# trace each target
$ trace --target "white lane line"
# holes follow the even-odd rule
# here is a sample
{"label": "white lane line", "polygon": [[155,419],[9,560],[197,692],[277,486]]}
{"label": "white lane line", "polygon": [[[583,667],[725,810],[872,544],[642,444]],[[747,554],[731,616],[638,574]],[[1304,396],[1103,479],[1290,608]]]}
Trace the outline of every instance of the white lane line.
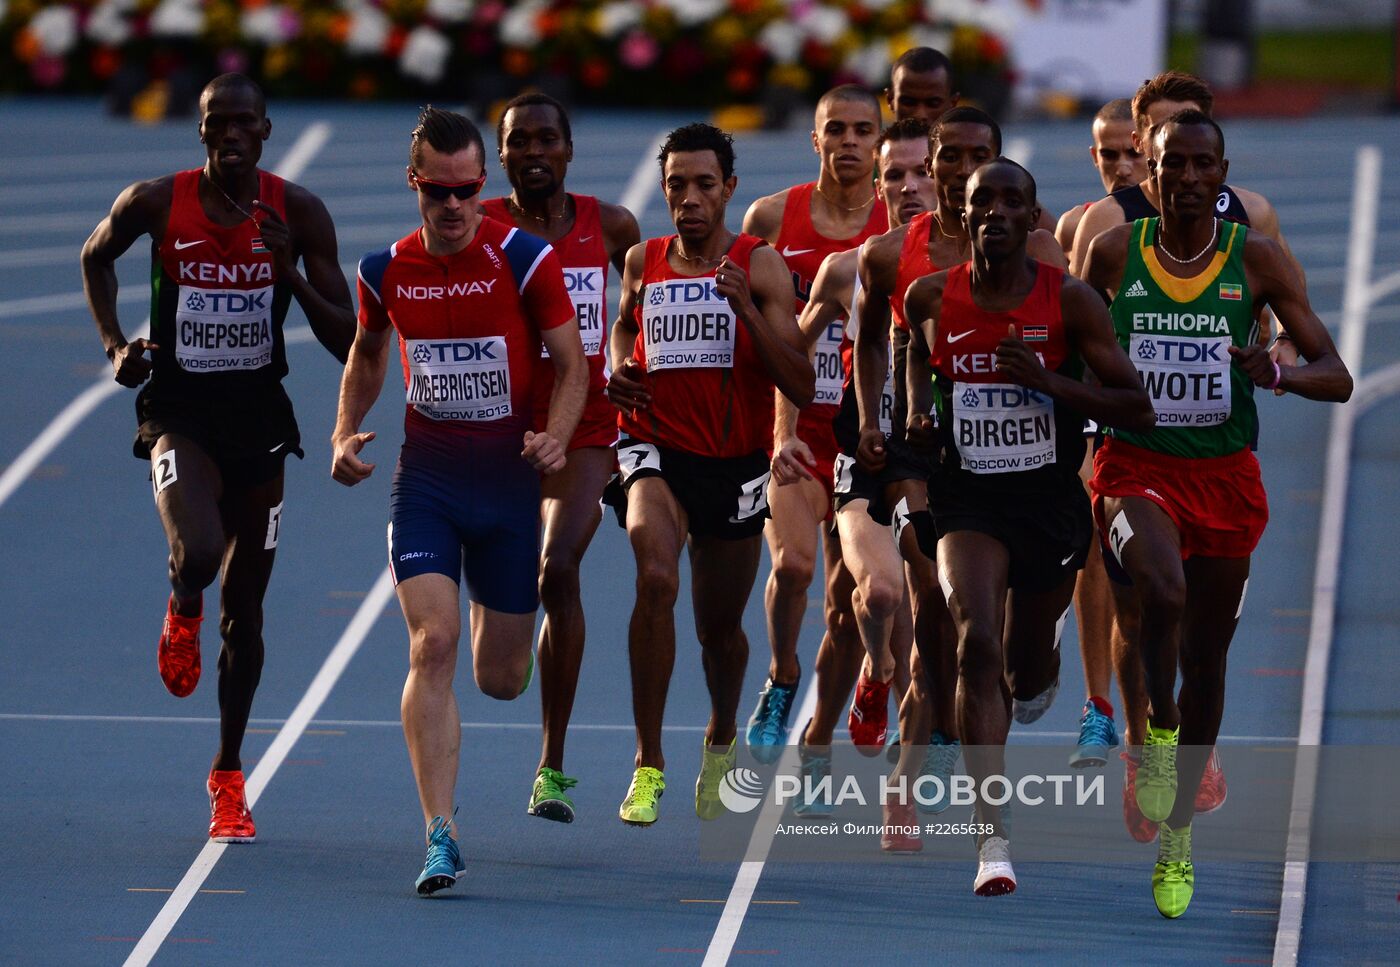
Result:
{"label": "white lane line", "polygon": [[[105,375],[65,407],[0,474],[0,508],[33,472],[73,430],[105,400],[125,390],[109,376]],[[296,180],[319,150],[324,146],[330,137],[331,127],[327,122],[315,122],[303,131],[274,169],[274,173],[288,180]],[[142,336],[149,329],[150,320],[148,316],[142,326],[130,338]]]}
{"label": "white lane line", "polygon": [[[783,808],[774,798],[766,802],[757,819],[745,854],[706,952],[702,967],[720,967],[728,963],[768,855]],[[798,768],[794,749],[815,709],[817,698],[815,674],[806,688],[796,719],[798,726],[788,734],[789,751],[784,754],[780,770],[793,774]]]}
{"label": "white lane line", "polygon": [[[393,597],[393,583],[389,569],[385,568],[328,656],[289,718],[258,763],[246,785],[248,805],[252,808],[309,724]],[[210,841],[203,848],[126,960],[125,967],[145,967],[155,955],[228,846]]]}
{"label": "white lane line", "polygon": [[[1317,779],[1316,747],[1321,745],[1342,551],[1357,406],[1354,401],[1334,408],[1328,447],[1312,601],[1312,617],[1304,674],[1287,851],[1273,958],[1276,967],[1291,967],[1297,963],[1305,908],[1312,818]],[[1362,372],[1367,316],[1373,291],[1369,280],[1372,271],[1380,184],[1381,152],[1371,144],[1357,149],[1347,269],[1339,352],[1359,383]]]}
{"label": "white lane line", "polygon": [[[82,308],[87,306],[85,294],[79,291],[5,300],[0,300],[0,319],[36,315]],[[150,292],[138,286],[129,286],[118,291],[117,304],[150,303]],[[68,251],[71,257],[75,249],[69,246]]]}
{"label": "white lane line", "polygon": [[619,204],[630,211],[640,225],[653,192],[660,186],[660,172],[655,160],[669,132],[664,130],[656,135],[638,162],[619,200]]}

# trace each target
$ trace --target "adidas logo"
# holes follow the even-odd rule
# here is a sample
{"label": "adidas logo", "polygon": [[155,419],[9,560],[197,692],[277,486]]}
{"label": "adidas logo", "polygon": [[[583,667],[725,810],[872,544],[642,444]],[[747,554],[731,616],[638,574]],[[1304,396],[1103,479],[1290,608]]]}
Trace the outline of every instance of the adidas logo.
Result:
{"label": "adidas logo", "polygon": [[1136,279],[1129,288],[1123,295],[1124,298],[1135,297],[1147,297],[1149,293],[1142,283],[1141,279]]}

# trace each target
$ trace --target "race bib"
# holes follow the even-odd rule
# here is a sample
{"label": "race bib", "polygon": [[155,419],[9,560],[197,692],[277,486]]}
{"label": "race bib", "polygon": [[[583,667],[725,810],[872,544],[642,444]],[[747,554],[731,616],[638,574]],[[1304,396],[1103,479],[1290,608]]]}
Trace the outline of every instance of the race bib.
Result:
{"label": "race bib", "polygon": [[833,467],[833,492],[837,494],[847,494],[852,492],[854,488],[853,472],[855,467],[855,460],[843,452],[838,452],[834,458]]}
{"label": "race bib", "polygon": [[1056,435],[1053,400],[1024,387],[1009,383],[970,383],[956,382],[952,398],[955,442],[964,468],[979,474],[989,474],[1024,471],[1048,465],[1055,461]]}
{"label": "race bib", "polygon": [[[572,300],[585,356],[597,356],[602,352],[605,272],[598,268],[565,268],[563,272],[566,286]],[[541,358],[549,358],[548,348],[541,346]]]}
{"label": "race bib", "polygon": [[647,284],[642,320],[648,372],[657,372],[670,369],[733,367],[737,322],[727,300],[715,290],[712,277],[691,280],[672,280]]}
{"label": "race bib", "polygon": [[764,513],[768,510],[767,493],[771,472],[766,471],[761,475],[742,484],[737,502],[735,515],[730,519],[730,523],[740,523],[756,515]]}
{"label": "race bib", "polygon": [[839,405],[842,397],[844,377],[841,355],[841,348],[845,322],[839,320],[827,326],[816,345],[813,363],[816,378],[813,404]]}
{"label": "race bib", "polygon": [[619,448],[617,456],[619,472],[624,484],[639,472],[648,475],[661,474],[661,461],[659,449],[654,444],[638,442]]}
{"label": "race bib", "polygon": [[[893,367],[893,353],[889,352],[887,356],[887,370],[884,384],[882,388],[880,400],[880,410],[878,416],[878,423],[880,431],[888,437],[892,432],[893,418],[895,403],[894,372]],[[936,418],[936,412],[932,414]]]}
{"label": "race bib", "polygon": [[1187,338],[1149,333],[1131,333],[1128,353],[1156,409],[1158,427],[1204,427],[1223,425],[1229,418],[1231,410],[1229,335]]}
{"label": "race bib", "polygon": [[505,337],[494,336],[471,339],[445,340],[406,340],[406,351],[409,368],[407,402],[422,414],[434,420],[493,421],[512,416],[509,362]]}
{"label": "race bib", "polygon": [[215,372],[256,370],[272,363],[274,343],[272,328],[273,288],[219,290],[180,285],[175,314],[175,357],[182,369],[192,372]]}

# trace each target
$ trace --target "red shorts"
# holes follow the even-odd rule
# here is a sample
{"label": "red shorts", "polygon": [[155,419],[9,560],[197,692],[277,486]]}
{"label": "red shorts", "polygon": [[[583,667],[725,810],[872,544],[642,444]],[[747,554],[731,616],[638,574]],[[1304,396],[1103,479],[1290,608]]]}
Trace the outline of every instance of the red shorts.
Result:
{"label": "red shorts", "polygon": [[[825,489],[829,504],[834,492],[834,464],[839,448],[834,434],[833,421],[838,407],[823,405],[805,407],[800,411],[796,430],[798,438],[808,445],[813,455],[816,465],[810,470]],[[829,505],[825,521],[832,520],[832,511]]]}
{"label": "red shorts", "polygon": [[[589,357],[589,383],[584,409],[567,449],[572,450],[588,447],[611,447],[617,443],[619,436],[618,411],[606,396],[606,379],[603,373],[603,361],[601,357]],[[549,403],[554,384],[554,367],[548,358],[541,358],[534,374],[534,394],[535,410],[533,424],[537,433],[547,425]]]}
{"label": "red shorts", "polygon": [[1224,457],[1192,459],[1166,455],[1108,438],[1095,454],[1095,473],[1090,481],[1095,519],[1101,535],[1109,533],[1102,506],[1105,497],[1141,497],[1155,502],[1171,518],[1179,533],[1182,559],[1193,557],[1239,558],[1251,556],[1268,522],[1268,505],[1257,459],[1248,448]]}

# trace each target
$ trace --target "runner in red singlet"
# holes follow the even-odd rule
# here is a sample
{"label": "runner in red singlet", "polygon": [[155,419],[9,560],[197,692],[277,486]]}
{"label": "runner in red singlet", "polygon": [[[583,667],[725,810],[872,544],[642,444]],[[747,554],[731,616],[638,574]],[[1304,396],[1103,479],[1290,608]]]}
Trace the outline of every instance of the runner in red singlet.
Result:
{"label": "runner in red singlet", "polygon": [[[600,497],[616,465],[617,411],[607,399],[604,324],[607,308],[606,283],[609,263],[621,273],[625,252],[641,238],[634,216],[624,208],[565,191],[565,179],[573,154],[570,122],[564,107],[546,94],[527,93],[507,102],[497,127],[498,156],[513,190],[511,195],[483,202],[486,216],[550,241],[561,262],[589,365],[589,388],[582,419],[570,442],[565,468],[542,481],[541,521],[543,530],[539,589],[545,615],[538,642],[543,732],[541,757],[527,809],[534,816],[571,823],[575,810],[568,792],[577,782],[562,773],[565,738],[574,700],[585,641],[585,619],[580,597],[579,566],[601,519]],[[535,382],[535,429],[545,428],[555,372],[546,352],[538,360]]]}

